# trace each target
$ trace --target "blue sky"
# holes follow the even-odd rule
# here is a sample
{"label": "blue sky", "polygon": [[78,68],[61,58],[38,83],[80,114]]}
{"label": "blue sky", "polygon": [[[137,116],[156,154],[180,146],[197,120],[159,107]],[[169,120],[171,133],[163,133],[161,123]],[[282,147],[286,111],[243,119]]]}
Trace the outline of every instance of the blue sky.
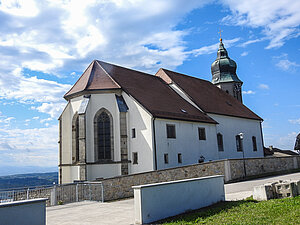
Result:
{"label": "blue sky", "polygon": [[296,135],[300,132],[300,103],[299,99],[300,69],[300,16],[299,12],[300,2],[292,0],[279,1],[263,0],[222,0],[218,1],[180,0],[87,0],[83,1],[67,0],[36,1],[32,0],[0,0],[0,165],[19,167],[44,167],[55,168],[58,162],[58,118],[66,103],[62,97],[76,81],[91,61],[97,59],[148,72],[153,74],[161,67],[205,79],[211,80],[210,65],[215,60],[219,39],[219,29],[223,30],[222,37],[230,57],[236,61],[238,66],[237,73],[243,83],[243,103],[264,119],[263,128],[265,146],[273,145],[283,149],[293,149]]}

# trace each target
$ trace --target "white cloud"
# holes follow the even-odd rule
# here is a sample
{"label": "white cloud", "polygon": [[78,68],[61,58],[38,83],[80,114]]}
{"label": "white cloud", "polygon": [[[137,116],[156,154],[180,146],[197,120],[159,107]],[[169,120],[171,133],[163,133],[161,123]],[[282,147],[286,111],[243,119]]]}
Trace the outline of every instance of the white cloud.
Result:
{"label": "white cloud", "polygon": [[239,1],[241,0],[221,0],[224,4],[229,6],[232,12],[232,15],[228,16],[223,19],[223,22],[228,22],[240,26],[248,26],[256,28],[259,27],[263,28],[263,33],[266,38],[270,41],[268,46],[265,48],[270,48],[279,47],[283,45],[287,39],[293,38],[299,36],[300,32],[299,33],[300,17],[299,11],[300,5],[300,1],[290,0],[281,1],[265,0]]}
{"label": "white cloud", "polygon": [[247,90],[249,91],[242,91],[242,93],[247,95],[248,94],[255,94],[255,92],[251,90]]}
{"label": "white cloud", "polygon": [[15,120],[15,117],[9,117],[1,116],[5,118],[3,119],[0,118],[0,123],[3,123],[10,124],[12,120]]}
{"label": "white cloud", "polygon": [[[186,2],[179,0],[167,0],[163,1],[157,0],[148,1],[144,0],[126,0],[122,1],[108,0],[98,1],[94,0],[80,1],[75,0],[65,1],[35,1],[21,2],[14,0],[11,4],[9,12],[4,10],[8,14],[4,18],[5,29],[0,29],[0,55],[9,62],[13,57],[14,65],[33,70],[60,75],[59,71],[69,68],[82,71],[86,65],[95,58],[136,68],[150,68],[154,71],[161,66],[173,68],[181,64],[186,58],[184,36],[189,33],[184,30],[176,30],[175,27],[187,13],[212,1],[199,1],[193,0]],[[14,9],[24,9],[30,7],[39,13],[31,13],[29,19],[24,19],[13,13]]]}
{"label": "white cloud", "polygon": [[40,123],[44,123],[48,121],[52,121],[54,119],[51,117],[48,118],[40,120]]}
{"label": "white cloud", "polygon": [[275,65],[282,70],[285,71],[295,72],[297,67],[299,67],[300,65],[300,64],[299,64],[295,62],[293,62],[288,59],[288,55],[286,54],[282,54],[282,55],[274,57],[273,58],[275,62]]}
{"label": "white cloud", "polygon": [[[204,55],[202,54],[207,54],[216,53],[219,47],[219,42],[212,45],[206,46],[204,46],[198,49],[195,49],[189,52],[190,54],[194,54],[195,56]],[[241,39],[239,38],[233,38],[235,39],[227,40],[223,40],[224,45],[228,48],[232,46]]]}
{"label": "white cloud", "polygon": [[57,151],[58,146],[57,143],[58,135],[57,137],[58,126],[57,125],[46,128],[41,128],[19,129],[6,129],[0,128],[0,136],[2,137],[0,140],[0,165],[18,165],[22,164],[24,166],[56,166],[58,162],[57,161]]}
{"label": "white cloud", "polygon": [[265,145],[268,146],[272,145],[274,147],[279,148],[283,150],[293,150],[297,134],[296,132],[291,132],[284,135],[274,135],[264,134]]}
{"label": "white cloud", "polygon": [[300,126],[300,118],[298,119],[292,119],[288,120],[290,123],[295,124],[299,124]]}
{"label": "white cloud", "polygon": [[259,87],[260,89],[269,90],[270,89],[268,85],[266,84],[260,84]]}
{"label": "white cloud", "polygon": [[240,55],[243,56],[247,56],[249,52],[244,52]]}
{"label": "white cloud", "polygon": [[250,40],[240,44],[239,46],[242,47],[246,47],[251,44],[263,41],[265,39],[261,38],[260,39],[256,39]]}
{"label": "white cloud", "polygon": [[39,12],[38,8],[36,6],[35,2],[32,0],[4,0],[6,1],[1,1],[0,7],[0,11],[2,11],[9,14],[22,17],[32,17],[36,16]]}

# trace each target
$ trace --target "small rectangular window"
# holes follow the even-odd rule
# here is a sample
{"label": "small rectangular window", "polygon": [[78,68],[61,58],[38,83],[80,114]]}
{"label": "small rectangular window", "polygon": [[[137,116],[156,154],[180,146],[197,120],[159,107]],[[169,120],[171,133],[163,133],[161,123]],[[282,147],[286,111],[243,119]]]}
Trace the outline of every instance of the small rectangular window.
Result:
{"label": "small rectangular window", "polygon": [[134,127],[132,130],[132,138],[136,138],[136,131]]}
{"label": "small rectangular window", "polygon": [[164,154],[164,163],[167,164],[169,163],[168,156],[168,154]]}
{"label": "small rectangular window", "polygon": [[200,128],[199,126],[198,130],[199,140],[206,140],[206,135],[205,128]]}
{"label": "small rectangular window", "polygon": [[175,125],[167,124],[166,126],[167,134],[167,138],[174,138],[175,140],[176,136]]}
{"label": "small rectangular window", "polygon": [[138,153],[137,152],[133,152],[133,164],[138,164]]}
{"label": "small rectangular window", "polygon": [[182,154],[180,153],[178,153],[178,163],[182,163]]}
{"label": "small rectangular window", "polygon": [[241,152],[242,150],[243,152],[242,144],[242,140],[240,136],[241,135],[236,135],[236,143],[237,151]]}
{"label": "small rectangular window", "polygon": [[253,151],[257,151],[257,147],[256,138],[255,136],[252,137]]}

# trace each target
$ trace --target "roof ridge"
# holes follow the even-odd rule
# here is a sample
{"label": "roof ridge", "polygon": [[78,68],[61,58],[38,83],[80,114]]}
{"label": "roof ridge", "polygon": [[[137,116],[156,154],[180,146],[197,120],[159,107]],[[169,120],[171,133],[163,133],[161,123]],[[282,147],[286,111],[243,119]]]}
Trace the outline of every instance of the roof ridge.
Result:
{"label": "roof ridge", "polygon": [[203,79],[196,77],[192,76],[182,73],[181,73],[174,71],[163,68],[159,68],[164,71],[168,71],[176,74],[184,76],[195,79],[210,83],[211,83],[211,82],[204,79]]}
{"label": "roof ridge", "polygon": [[98,61],[99,60],[95,60],[100,68],[104,71],[107,76],[120,88],[122,87],[109,75],[109,74],[101,65]]}
{"label": "roof ridge", "polygon": [[[84,71],[82,74],[75,83],[64,96],[64,99],[68,94],[68,93],[72,92],[71,91],[81,79],[89,68],[91,68],[89,67],[93,65],[96,60],[93,60],[89,65]],[[87,83],[88,85],[89,81],[89,79]],[[87,86],[86,84],[85,88]]]}
{"label": "roof ridge", "polygon": [[109,65],[121,68],[121,69],[125,69],[131,71],[141,73],[139,74],[144,75],[152,77],[156,77],[155,75],[141,71],[137,70],[124,67],[114,64],[105,62],[100,60],[95,60],[101,65],[100,63],[108,64]]}

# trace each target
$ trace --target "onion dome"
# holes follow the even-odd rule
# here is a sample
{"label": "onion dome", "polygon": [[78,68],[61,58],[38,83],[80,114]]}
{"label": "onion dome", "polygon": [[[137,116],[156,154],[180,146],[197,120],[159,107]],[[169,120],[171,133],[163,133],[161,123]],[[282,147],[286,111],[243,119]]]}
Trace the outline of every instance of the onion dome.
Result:
{"label": "onion dome", "polygon": [[215,84],[227,82],[237,82],[242,83],[242,81],[238,78],[236,73],[237,65],[235,61],[229,58],[227,51],[225,48],[221,38],[220,37],[220,41],[219,48],[217,54],[217,59],[212,63],[211,67],[212,79],[212,83]]}

